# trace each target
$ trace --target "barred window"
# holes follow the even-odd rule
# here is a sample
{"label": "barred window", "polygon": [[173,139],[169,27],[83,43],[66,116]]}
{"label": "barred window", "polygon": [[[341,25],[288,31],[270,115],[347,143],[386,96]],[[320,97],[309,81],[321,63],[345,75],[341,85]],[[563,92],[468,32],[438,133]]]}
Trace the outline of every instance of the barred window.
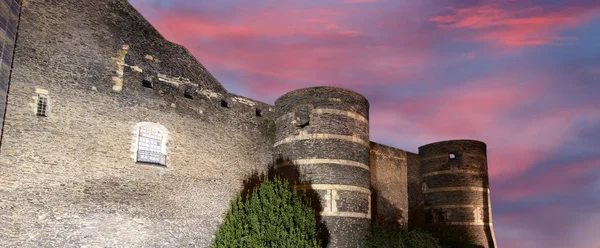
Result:
{"label": "barred window", "polygon": [[37,109],[37,115],[40,116],[47,116],[48,104],[48,96],[43,94],[38,94]]}
{"label": "barred window", "polygon": [[165,137],[166,133],[158,127],[151,125],[141,125],[138,130],[137,149],[137,162],[141,162],[162,165],[166,165],[165,144]]}

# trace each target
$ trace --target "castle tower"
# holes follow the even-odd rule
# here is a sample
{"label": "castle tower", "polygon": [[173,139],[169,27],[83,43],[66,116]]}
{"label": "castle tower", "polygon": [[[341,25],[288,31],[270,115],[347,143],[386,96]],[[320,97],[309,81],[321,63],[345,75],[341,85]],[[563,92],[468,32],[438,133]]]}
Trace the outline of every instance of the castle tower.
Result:
{"label": "castle tower", "polygon": [[276,137],[274,146],[275,168],[276,174],[290,180],[297,190],[304,190],[313,202],[312,206],[316,208],[317,219],[323,224],[326,232],[328,247],[356,247],[363,242],[364,237],[370,232],[371,217],[370,202],[370,183],[369,160],[370,155],[368,113],[369,105],[365,97],[353,91],[331,87],[316,87],[296,90],[288,93],[276,100],[275,104],[277,117],[276,122]]}
{"label": "castle tower", "polygon": [[424,206],[427,224],[445,233],[445,237],[461,237],[473,243],[488,248],[496,247],[492,224],[487,163],[486,144],[480,141],[468,140],[453,140],[434,143],[419,147],[419,154],[421,158],[421,166],[422,188],[424,196]]}

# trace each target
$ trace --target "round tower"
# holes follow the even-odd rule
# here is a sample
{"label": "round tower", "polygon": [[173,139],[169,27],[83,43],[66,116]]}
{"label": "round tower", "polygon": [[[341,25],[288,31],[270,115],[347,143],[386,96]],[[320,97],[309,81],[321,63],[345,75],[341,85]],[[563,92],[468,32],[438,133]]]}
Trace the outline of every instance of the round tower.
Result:
{"label": "round tower", "polygon": [[369,169],[370,147],[368,116],[369,104],[365,97],[350,90],[332,87],[315,87],[296,90],[279,97],[275,103],[277,117],[276,122],[276,137],[274,146],[275,166],[275,174],[287,179],[293,184],[295,189],[305,191],[311,200],[316,212],[317,219],[323,230],[328,247],[360,247],[365,236],[370,233],[371,218],[370,203],[370,174]]}
{"label": "round tower", "polygon": [[[486,144],[482,142],[473,140],[451,140],[434,143],[419,147],[420,163],[420,170],[422,181],[422,188],[424,196],[424,208],[426,215],[426,223],[445,236],[441,237],[454,242],[467,241],[488,248],[496,247],[492,223],[487,164]],[[459,236],[461,240],[452,240]]]}

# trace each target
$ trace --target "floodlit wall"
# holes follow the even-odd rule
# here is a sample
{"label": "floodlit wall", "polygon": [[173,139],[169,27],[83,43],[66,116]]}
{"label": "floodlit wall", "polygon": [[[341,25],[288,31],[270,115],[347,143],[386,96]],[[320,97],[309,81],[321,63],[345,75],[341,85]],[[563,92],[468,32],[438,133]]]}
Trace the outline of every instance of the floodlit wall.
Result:
{"label": "floodlit wall", "polygon": [[20,12],[20,4],[15,0],[0,0],[0,139],[1,141],[2,126],[6,105],[7,92],[9,83],[10,72],[12,64],[16,35]]}
{"label": "floodlit wall", "polygon": [[60,1],[29,0],[22,11],[0,156],[0,247],[50,247],[91,246],[157,247],[208,246],[229,205],[229,200],[243,188],[243,181],[255,171],[264,172],[272,162],[272,149],[274,132],[273,113],[270,105],[228,93],[187,50],[163,39],[127,1],[68,0]]}

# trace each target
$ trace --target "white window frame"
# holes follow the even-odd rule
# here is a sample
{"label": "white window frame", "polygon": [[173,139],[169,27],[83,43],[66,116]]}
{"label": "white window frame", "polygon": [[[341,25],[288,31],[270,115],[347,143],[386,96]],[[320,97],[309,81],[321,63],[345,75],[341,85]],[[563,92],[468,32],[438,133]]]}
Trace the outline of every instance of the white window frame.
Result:
{"label": "white window frame", "polygon": [[[132,157],[136,163],[154,164],[162,166],[167,166],[167,152],[168,132],[166,128],[158,123],[148,122],[142,122],[135,124],[132,131],[133,135],[133,140],[131,149],[132,153]],[[157,142],[158,144],[153,147],[151,142]],[[158,157],[158,159],[151,159],[153,155]],[[145,152],[149,155],[144,155]]]}

